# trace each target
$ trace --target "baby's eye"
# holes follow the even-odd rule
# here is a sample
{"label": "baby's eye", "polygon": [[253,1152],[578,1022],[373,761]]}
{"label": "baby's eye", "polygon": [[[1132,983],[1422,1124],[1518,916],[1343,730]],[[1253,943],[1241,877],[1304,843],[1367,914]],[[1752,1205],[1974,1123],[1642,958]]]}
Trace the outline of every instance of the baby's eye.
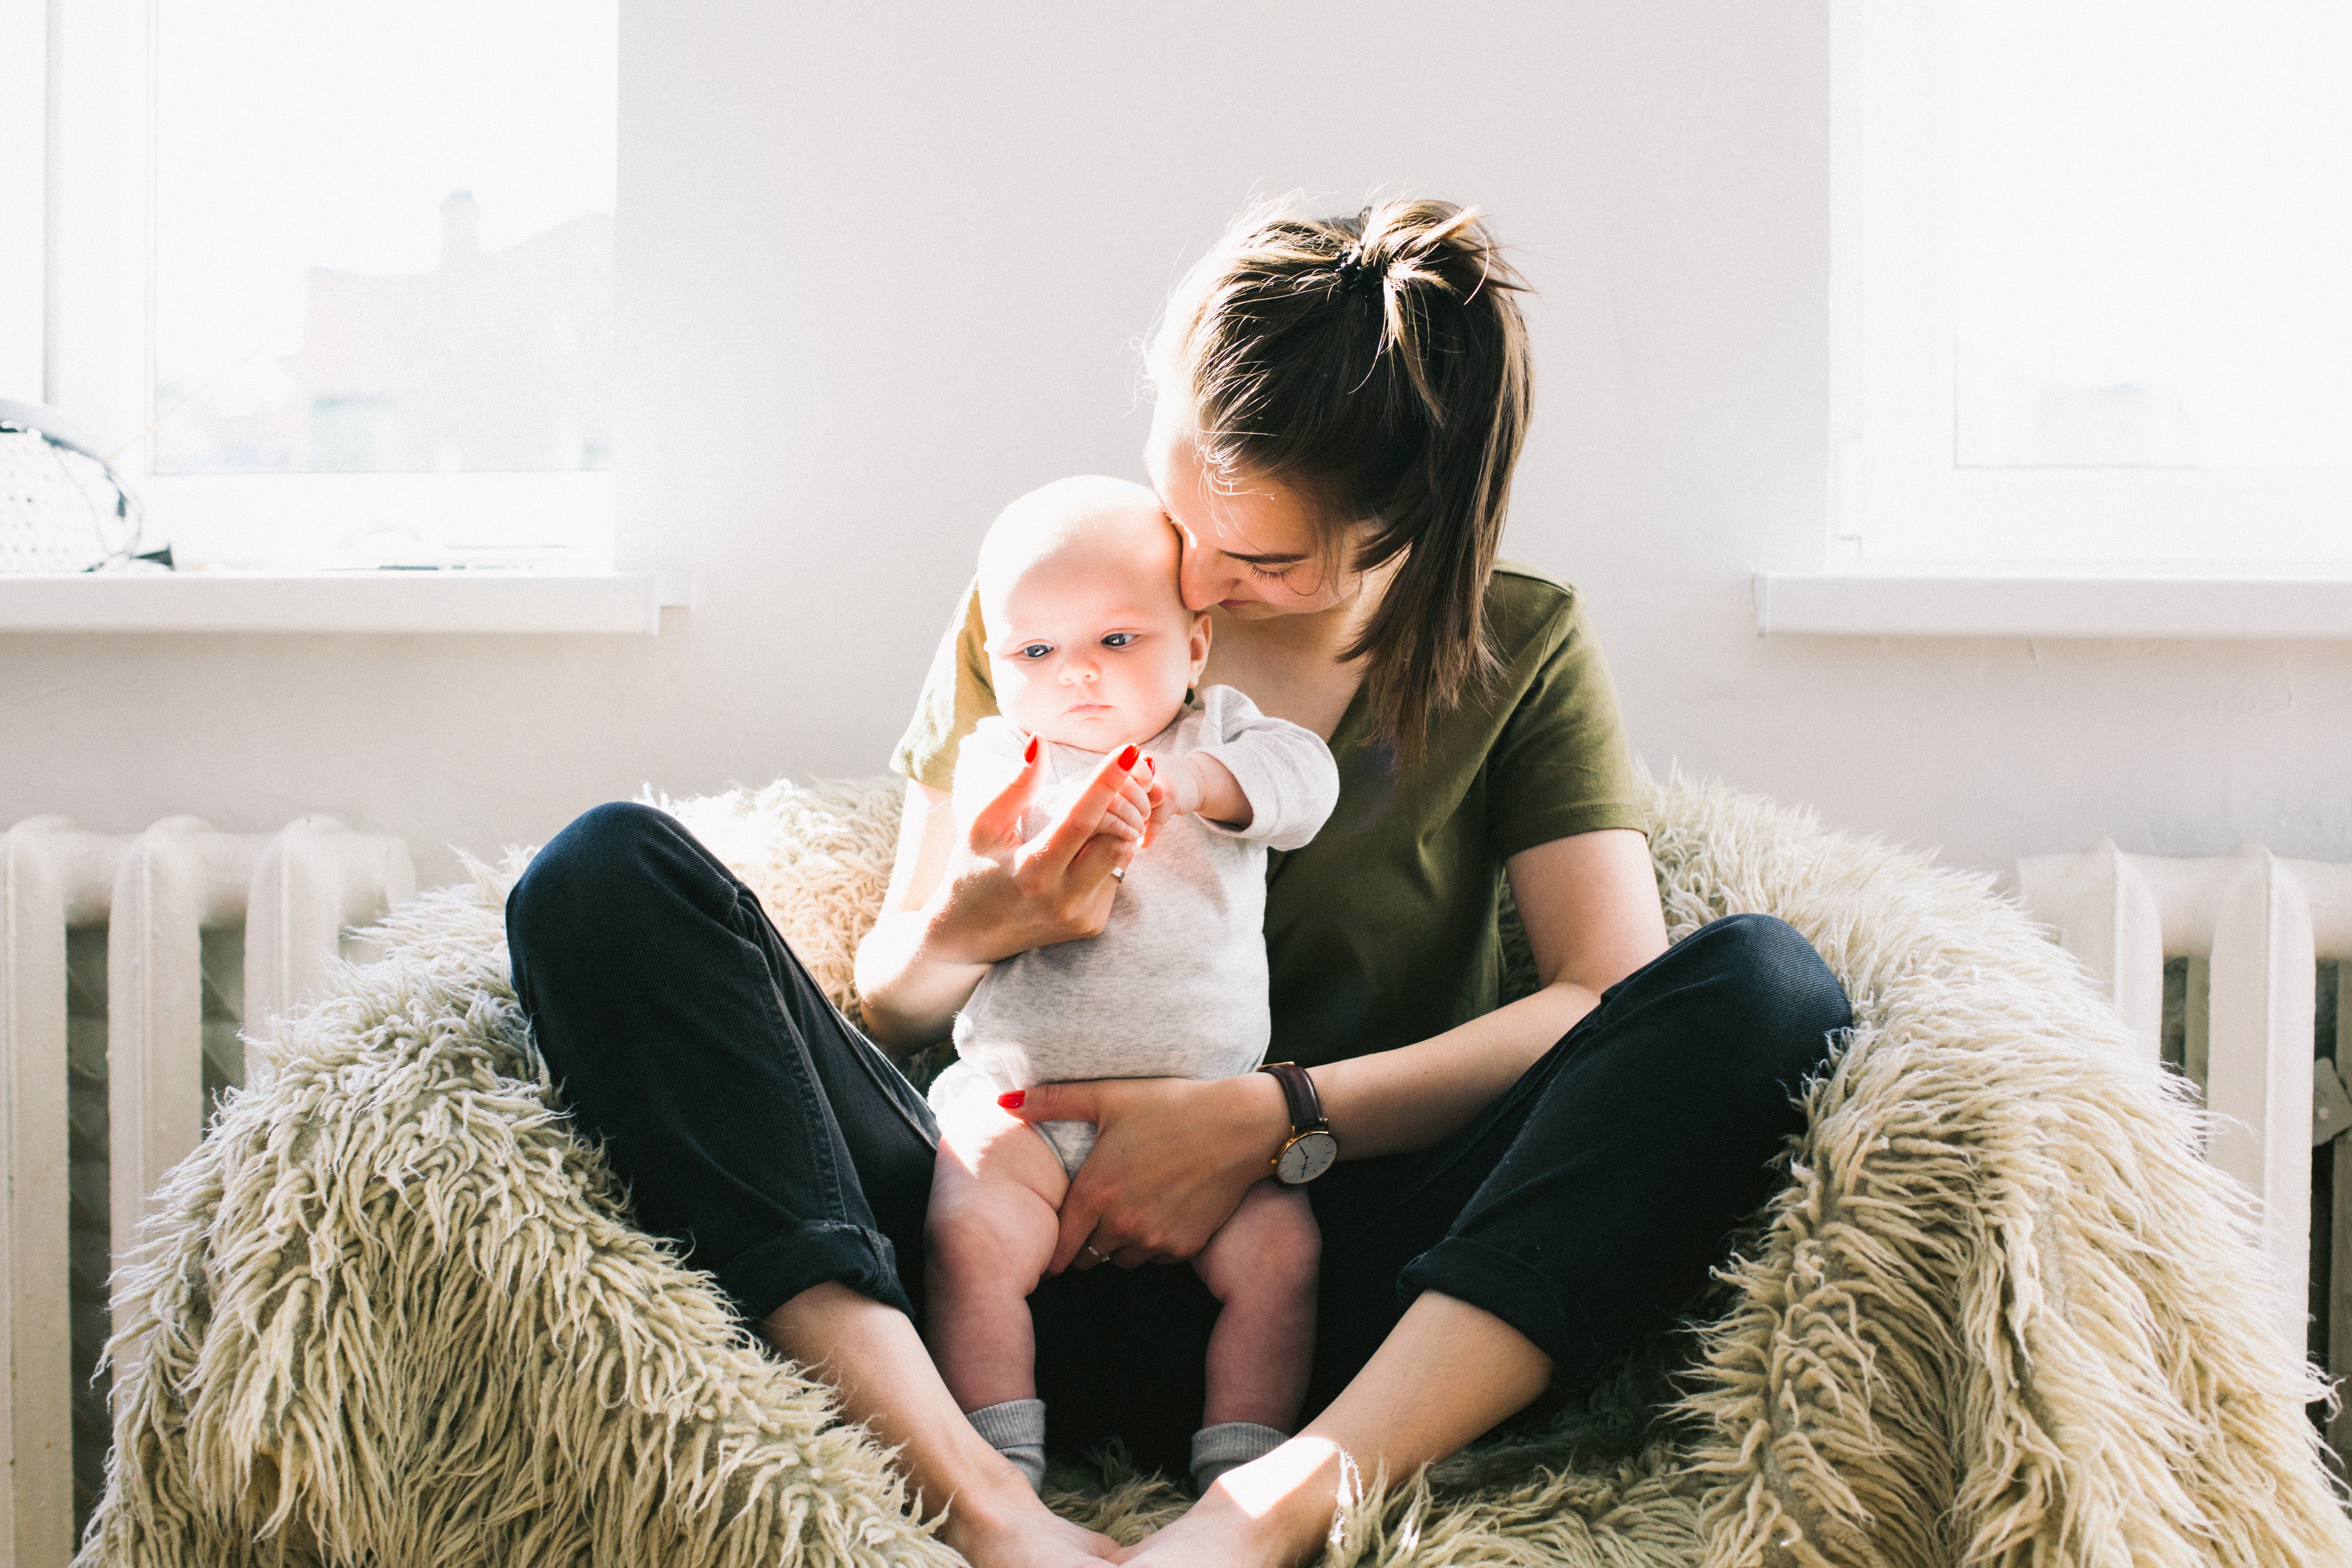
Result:
{"label": "baby's eye", "polygon": [[1137,638],[1137,634],[1122,632],[1117,632],[1106,635],[1101,640],[1103,646],[1117,648],[1130,646]]}
{"label": "baby's eye", "polygon": [[1052,652],[1052,646],[1041,642],[1025,645],[1019,649],[1018,657],[1032,660],[1043,658]]}

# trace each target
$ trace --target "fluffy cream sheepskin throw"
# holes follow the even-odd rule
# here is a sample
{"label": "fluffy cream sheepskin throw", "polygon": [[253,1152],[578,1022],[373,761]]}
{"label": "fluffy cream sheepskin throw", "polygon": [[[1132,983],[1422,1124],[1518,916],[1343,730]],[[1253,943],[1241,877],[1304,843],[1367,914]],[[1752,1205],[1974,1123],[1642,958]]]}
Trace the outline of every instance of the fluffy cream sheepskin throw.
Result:
{"label": "fluffy cream sheepskin throw", "polygon": [[[1813,1089],[1787,1189],[1749,1235],[1708,1319],[1547,1431],[1485,1446],[1342,1517],[1326,1562],[1400,1565],[2067,1564],[2346,1563],[2352,1541],[2304,1409],[2315,1383],[2281,1329],[2231,1187],[2195,1155],[2196,1113],[2068,961],[1981,880],[1727,793],[1673,784],[1655,792],[1657,875],[1675,936],[1729,911],[1769,910],[1811,937],[1852,992],[1859,1026],[1833,1073]],[[115,1455],[82,1563],[129,1565],[937,1564],[955,1558],[914,1520],[877,1447],[832,1421],[823,1390],[735,1333],[712,1288],[629,1224],[624,1192],[566,1124],[511,997],[499,907],[513,866],[397,910],[383,932],[387,957],[350,974],[340,995],[276,1027],[260,1085],[232,1099],[198,1152],[170,1174],[142,1255],[116,1279]],[[671,807],[756,888],[821,981],[851,1007],[849,952],[879,900],[896,827],[893,786],[774,787]],[[1051,1498],[1067,1511],[1130,1540],[1181,1500],[1110,1459],[1055,1469]]]}

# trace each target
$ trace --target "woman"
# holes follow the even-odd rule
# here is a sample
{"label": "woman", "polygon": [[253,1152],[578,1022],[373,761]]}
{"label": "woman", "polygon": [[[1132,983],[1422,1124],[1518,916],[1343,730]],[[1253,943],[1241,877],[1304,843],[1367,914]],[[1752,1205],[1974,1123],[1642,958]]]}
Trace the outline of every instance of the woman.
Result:
{"label": "woman", "polygon": [[[542,851],[509,906],[517,981],[552,1070],[632,1186],[644,1224],[682,1237],[775,1346],[833,1377],[848,1411],[894,1444],[928,1507],[956,1500],[944,1532],[976,1564],[1284,1564],[1312,1554],[1353,1471],[1402,1477],[1593,1372],[1670,1317],[1705,1283],[1731,1228],[1769,1193],[1771,1161],[1801,1122],[1790,1099],[1849,1018],[1839,986],[1801,936],[1759,916],[1717,922],[1669,952],[1609,677],[1570,591],[1494,561],[1528,405],[1528,354],[1513,277],[1472,215],[1439,202],[1391,202],[1346,220],[1246,221],[1180,288],[1150,354],[1159,400],[1146,464],[1182,542],[1182,595],[1215,620],[1207,675],[1328,739],[1342,773],[1340,805],[1316,841],[1270,868],[1266,925],[1276,1058],[1306,1066],[1340,1156],[1309,1188],[1325,1241],[1311,1420],[1295,1438],[1221,1479],[1177,1524],[1124,1552],[1053,1517],[956,1409],[913,1330],[932,1140],[922,1102],[874,1047],[837,1021],[742,889],[668,819],[625,806],[591,812]],[[1035,1296],[1040,1381],[1059,1449],[1119,1435],[1146,1460],[1181,1469],[1210,1310],[1187,1271],[1139,1267],[1192,1257],[1299,1130],[1281,1083],[1260,1073],[1219,1081],[1109,1080],[1031,1089],[1018,1117],[1096,1121],[1100,1138],[1068,1194],[1053,1279]],[[889,899],[857,962],[866,1023],[885,1047],[938,1039],[990,962],[1099,930],[1140,836],[1145,790],[1111,763],[1037,840],[1015,840],[1031,773],[961,833],[943,806],[957,740],[992,708],[968,605],[898,758],[908,801]],[[1539,989],[1500,1007],[1496,894],[1507,875],[1535,955]]]}

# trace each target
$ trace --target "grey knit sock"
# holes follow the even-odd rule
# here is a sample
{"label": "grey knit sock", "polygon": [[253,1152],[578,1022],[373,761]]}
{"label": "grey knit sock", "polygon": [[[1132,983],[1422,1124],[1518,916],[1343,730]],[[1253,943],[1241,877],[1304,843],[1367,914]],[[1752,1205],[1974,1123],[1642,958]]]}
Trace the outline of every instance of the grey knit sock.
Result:
{"label": "grey knit sock", "polygon": [[1034,1490],[1041,1490],[1045,1466],[1045,1444],[1047,1408],[1042,1399],[1031,1398],[1001,1403],[969,1412],[967,1418],[982,1436],[1022,1472]]}
{"label": "grey knit sock", "polygon": [[1225,1471],[1262,1457],[1286,1441],[1288,1435],[1270,1426],[1244,1422],[1227,1422],[1198,1429],[1192,1441],[1191,1469],[1197,1491],[1205,1492]]}

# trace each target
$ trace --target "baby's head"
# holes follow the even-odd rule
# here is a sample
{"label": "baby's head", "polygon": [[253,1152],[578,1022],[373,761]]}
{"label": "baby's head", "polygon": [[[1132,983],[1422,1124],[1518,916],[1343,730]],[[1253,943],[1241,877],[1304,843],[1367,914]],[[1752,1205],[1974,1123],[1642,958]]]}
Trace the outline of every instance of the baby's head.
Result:
{"label": "baby's head", "polygon": [[1013,501],[992,523],[979,556],[979,590],[991,671],[1000,711],[1024,730],[1055,742],[1097,752],[1148,740],[1175,718],[1205,663],[1210,641],[1208,616],[1186,609],[1178,592],[1178,540],[1155,495],[1144,486],[1087,476],[1057,481]]}

